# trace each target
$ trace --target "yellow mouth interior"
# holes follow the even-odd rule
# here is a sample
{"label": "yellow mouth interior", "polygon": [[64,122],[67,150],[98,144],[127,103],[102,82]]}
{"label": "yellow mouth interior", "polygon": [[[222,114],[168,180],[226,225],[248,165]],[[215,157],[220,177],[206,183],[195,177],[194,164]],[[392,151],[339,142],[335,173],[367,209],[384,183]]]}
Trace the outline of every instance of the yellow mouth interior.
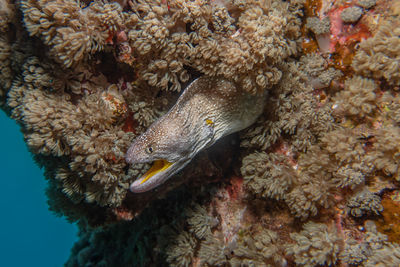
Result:
{"label": "yellow mouth interior", "polygon": [[158,173],[163,171],[170,167],[172,164],[173,163],[166,161],[168,160],[156,160],[153,164],[151,168],[142,176],[146,177],[139,183],[141,184],[145,182],[150,178]]}

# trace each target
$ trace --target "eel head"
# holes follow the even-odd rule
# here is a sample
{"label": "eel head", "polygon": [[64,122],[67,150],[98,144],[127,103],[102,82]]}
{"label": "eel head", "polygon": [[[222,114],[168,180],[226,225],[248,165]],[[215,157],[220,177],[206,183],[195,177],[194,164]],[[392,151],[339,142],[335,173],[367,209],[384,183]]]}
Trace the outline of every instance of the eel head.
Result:
{"label": "eel head", "polygon": [[126,160],[128,164],[143,163],[153,163],[152,167],[141,177],[134,181],[130,186],[130,190],[135,193],[148,191],[160,185],[190,162],[198,152],[216,142],[221,137],[243,129],[252,124],[261,113],[263,109],[264,97],[242,93],[234,83],[221,79],[215,79],[203,76],[191,83],[180,96],[176,104],[163,116],[155,122],[141,135],[135,139],[126,154]]}
{"label": "eel head", "polygon": [[130,186],[131,192],[138,193],[148,191],[160,185],[188,164],[197,153],[212,142],[213,128],[206,123],[199,132],[194,125],[187,126],[182,123],[183,121],[170,114],[166,114],[148,128],[147,131],[135,139],[126,153],[126,160],[128,164],[143,163],[153,163],[152,167],[142,176],[133,182]]}

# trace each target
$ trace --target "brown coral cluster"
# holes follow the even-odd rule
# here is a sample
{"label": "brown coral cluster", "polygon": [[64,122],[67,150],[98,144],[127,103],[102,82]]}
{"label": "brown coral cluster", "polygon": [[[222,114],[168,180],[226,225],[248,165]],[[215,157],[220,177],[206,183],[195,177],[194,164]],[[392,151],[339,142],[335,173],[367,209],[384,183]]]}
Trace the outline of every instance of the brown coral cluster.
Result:
{"label": "brown coral cluster", "polygon": [[[8,3],[4,6],[6,19],[4,32],[10,24],[17,27],[17,34],[4,39],[2,74],[6,76],[2,85],[3,99],[8,102],[4,107],[10,111],[12,117],[21,123],[29,149],[39,157],[51,157],[55,160],[44,167],[51,169],[60,189],[73,201],[84,201],[104,206],[119,206],[125,197],[128,183],[139,173],[142,166],[128,167],[123,159],[128,143],[154,121],[161,111],[170,106],[171,96],[157,97],[159,89],[180,90],[181,84],[199,75],[224,76],[241,84],[244,91],[254,93],[263,91],[277,83],[282,75],[283,68],[281,62],[297,54],[300,23],[298,2],[264,1],[210,3],[206,1],[146,1],[123,3],[98,1],[84,2],[70,0],[44,1],[19,1],[15,6]],[[23,41],[27,40],[31,49],[15,59],[13,54],[22,49]],[[14,9],[20,10],[24,26],[12,22]]]}
{"label": "brown coral cluster", "polygon": [[[19,123],[29,149],[49,180],[48,194],[50,210],[80,224],[79,240],[72,250],[66,266],[335,266],[347,264],[351,266],[397,266],[400,262],[397,231],[378,232],[392,222],[388,197],[398,191],[400,176],[399,156],[400,130],[399,62],[400,54],[398,11],[395,1],[343,1],[259,0],[143,0],[125,1],[25,0],[15,1],[1,0],[0,8],[0,107]],[[181,89],[200,75],[223,77],[234,82],[247,93],[268,95],[264,111],[256,123],[237,135],[228,137],[198,156],[185,170],[155,191],[142,194],[130,193],[127,186],[149,166],[126,164],[124,156],[131,141],[174,104]],[[353,9],[358,12],[355,19],[346,19]]]}
{"label": "brown coral cluster", "polygon": [[25,26],[30,36],[37,36],[41,38],[44,44],[48,45],[50,55],[59,63],[66,67],[70,67],[78,63],[96,52],[103,50],[107,42],[107,38],[115,31],[119,29],[123,26],[124,20],[121,6],[116,3],[104,3],[100,1],[96,1],[87,6],[78,1],[68,0],[61,0],[57,1],[49,0],[38,1],[34,0],[21,1],[21,9]]}
{"label": "brown coral cluster", "polygon": [[390,85],[399,86],[400,82],[399,70],[400,58],[399,56],[400,52],[400,25],[398,19],[390,23],[388,22],[383,22],[379,27],[375,36],[361,43],[359,49],[356,54],[352,65],[355,71],[360,74],[368,77],[372,77],[376,79],[385,79]]}
{"label": "brown coral cluster", "polygon": [[299,17],[293,11],[299,4],[295,2],[268,1],[217,1],[209,3],[208,1],[150,1],[133,4],[132,8],[140,11],[136,18],[138,23],[128,31],[129,42],[132,48],[135,59],[134,65],[144,65],[139,75],[141,79],[145,79],[150,85],[165,89],[180,90],[181,83],[189,80],[188,68],[192,68],[204,74],[211,76],[223,76],[228,79],[238,82],[244,90],[254,93],[262,91],[278,82],[282,75],[279,64],[282,60],[297,54],[300,25]]}
{"label": "brown coral cluster", "polygon": [[11,66],[12,42],[12,36],[8,32],[10,29],[11,23],[15,18],[15,9],[13,4],[9,1],[4,0],[0,2],[0,33],[1,31],[0,40],[0,60],[3,64],[0,64],[0,106],[4,105],[5,96],[7,92],[7,89],[11,86],[12,78],[13,74]]}

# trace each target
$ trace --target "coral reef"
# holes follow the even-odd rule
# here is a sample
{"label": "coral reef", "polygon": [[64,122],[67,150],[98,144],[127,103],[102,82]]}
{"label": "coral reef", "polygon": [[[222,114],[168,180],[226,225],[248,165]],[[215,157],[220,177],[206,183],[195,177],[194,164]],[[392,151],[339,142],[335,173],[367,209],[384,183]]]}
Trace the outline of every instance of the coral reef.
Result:
{"label": "coral reef", "polygon": [[363,12],[362,8],[354,6],[355,7],[350,7],[345,9],[341,12],[340,16],[343,22],[348,23],[352,23],[357,22],[360,18]]}
{"label": "coral reef", "polygon": [[[316,138],[326,131],[333,128],[333,118],[330,114],[330,107],[327,105],[321,105],[313,95],[313,89],[310,84],[311,82],[305,73],[300,69],[304,68],[301,63],[290,62],[286,66],[285,72],[280,83],[271,90],[266,106],[266,110],[264,113],[265,118],[257,123],[243,134],[241,146],[246,147],[256,147],[264,150],[277,142],[280,137],[285,134],[291,134],[296,136],[294,145],[296,150],[305,151],[316,139]],[[308,75],[313,75],[312,72]]]}
{"label": "coral reef", "polygon": [[348,243],[340,256],[344,262],[354,265],[365,266],[396,266],[400,264],[400,249],[399,245],[395,243],[391,243],[387,241],[387,236],[378,232],[375,225],[372,221],[365,221],[365,227],[366,231],[364,240],[358,243],[354,240]]}
{"label": "coral reef", "polygon": [[[20,125],[28,148],[49,182],[46,193],[50,210],[80,227],[79,237],[65,266],[400,266],[399,194],[400,176],[399,158],[400,130],[400,45],[399,2],[392,0],[373,1],[233,0],[129,0],[106,1],[68,0],[0,0],[0,108]],[[263,112],[255,123],[239,133],[225,137],[196,156],[189,165],[162,186],[148,192],[136,194],[129,191],[129,185],[149,169],[148,164],[127,164],[125,155],[132,140],[143,133],[175,104],[182,89],[199,77],[206,80],[227,80],[236,86],[239,93],[253,97],[267,95]]]}
{"label": "coral reef", "polygon": [[303,63],[300,67],[303,72],[307,74],[309,82],[314,89],[318,89],[325,88],[329,87],[332,81],[339,79],[342,75],[341,71],[329,66],[329,65],[326,59],[320,55],[314,54],[308,54],[301,57],[299,61]]}
{"label": "coral reef", "polygon": [[398,70],[400,62],[399,53],[400,55],[400,40],[399,36],[400,32],[400,25],[396,23],[383,22],[380,26],[375,36],[362,42],[359,49],[355,55],[352,65],[355,71],[359,74],[377,79],[383,78],[391,85],[400,85],[400,76]]}
{"label": "coral reef", "polygon": [[397,222],[400,215],[399,210],[400,212],[400,205],[398,197],[399,191],[395,190],[387,194],[383,195],[381,203],[384,211],[381,211],[381,215],[376,221],[377,231],[384,233],[388,236],[388,240],[391,242],[399,243],[400,237],[400,226]]}
{"label": "coral reef", "polygon": [[369,79],[363,78],[359,76],[355,76],[347,80],[346,79],[344,86],[346,90],[341,91],[336,94],[333,99],[334,103],[335,113],[343,113],[349,117],[354,116],[360,118],[367,116],[374,112],[376,108],[376,96],[375,92],[377,88],[377,86],[374,81]]}
{"label": "coral reef", "polygon": [[351,240],[351,239],[347,241],[343,250],[340,254],[339,256],[342,261],[348,264],[353,265],[359,265],[364,261],[367,259],[367,254],[368,252],[366,244],[360,244],[355,240]]}
{"label": "coral reef", "polygon": [[379,196],[378,196],[367,190],[366,190],[359,192],[354,196],[348,200],[347,205],[349,209],[351,215],[355,217],[360,217],[364,215],[372,214],[379,215],[383,210],[383,206],[381,205]]}
{"label": "coral reef", "polygon": [[50,47],[50,54],[53,58],[66,67],[69,67],[76,64],[97,51],[103,50],[107,40],[110,31],[115,31],[121,28],[125,24],[121,14],[122,9],[120,5],[116,3],[109,3],[95,2],[85,7],[78,2],[72,0],[54,1],[50,0],[36,1],[28,1],[21,1],[21,8],[25,25],[30,35],[40,37],[46,45]]}
{"label": "coral reef", "polygon": [[376,4],[376,0],[358,0],[357,3],[357,5],[367,9],[371,8]]}
{"label": "coral reef", "polygon": [[12,22],[15,18],[15,14],[14,5],[9,1],[4,0],[0,2],[0,30],[1,34],[0,39],[0,98],[0,107],[3,107],[5,98],[8,91],[8,89],[11,85],[12,79],[13,74],[11,66],[12,62],[11,58],[12,50],[12,38],[8,32],[10,28]]}
{"label": "coral reef", "polygon": [[314,34],[319,35],[327,33],[331,32],[330,31],[330,22],[329,17],[326,17],[321,20],[319,18],[315,17],[309,17],[307,20],[306,24],[306,28],[310,29]]}
{"label": "coral reef", "polygon": [[[189,78],[187,71],[184,66],[189,66],[209,76],[221,76],[238,82],[244,90],[252,92],[260,91],[277,83],[282,75],[278,65],[280,60],[296,54],[297,50],[297,45],[296,41],[299,37],[299,18],[289,10],[296,9],[296,2],[286,3],[279,1],[250,1],[226,3],[209,5],[204,1],[193,2],[169,1],[167,5],[160,5],[160,1],[151,1],[134,4],[133,8],[141,11],[138,23],[128,31],[129,41],[135,55],[135,59],[142,65],[148,65],[141,71],[139,76],[148,81],[150,85],[173,90],[180,90],[180,82],[186,82]],[[228,9],[238,9],[239,14],[233,19],[229,13]],[[186,27],[190,27],[190,33],[186,33]],[[275,27],[279,24],[281,28]]]}
{"label": "coral reef", "polygon": [[[315,38],[322,53],[328,53],[329,51],[330,34],[331,22],[329,17],[327,16],[326,16],[321,19],[318,17],[308,17],[306,22],[305,27],[314,34]],[[317,54],[309,54],[311,57]]]}
{"label": "coral reef", "polygon": [[[323,136],[319,145],[314,145],[310,147],[308,151],[297,159],[296,164],[290,163],[290,159],[285,155],[273,153],[268,154],[262,153],[257,153],[251,154],[243,159],[243,165],[241,170],[249,190],[258,196],[274,198],[278,200],[285,200],[293,214],[297,217],[305,219],[311,215],[316,215],[320,208],[326,208],[332,206],[336,187],[354,187],[364,182],[364,176],[372,172],[372,166],[368,164],[364,154],[362,143],[356,137],[352,131],[347,129],[337,129]],[[314,188],[319,188],[319,190],[314,190]]]}
{"label": "coral reef", "polygon": [[340,239],[337,235],[335,228],[331,228],[334,230],[329,230],[327,225],[323,224],[318,224],[310,221],[303,226],[303,230],[299,233],[293,233],[289,236],[297,243],[287,245],[287,251],[289,255],[294,255],[296,264],[300,266],[334,265],[336,262],[339,251],[339,241]]}
{"label": "coral reef", "polygon": [[[279,1],[260,3],[256,1],[240,4],[214,6],[207,4],[173,1],[167,4],[156,1],[133,3],[125,10],[119,3],[97,1],[89,2],[65,1],[20,1],[18,7],[22,12],[25,27],[30,36],[39,37],[33,47],[15,68],[16,74],[12,83],[4,79],[4,93],[9,91],[6,108],[10,109],[12,117],[23,124],[25,137],[32,153],[42,156],[52,156],[56,159],[48,167],[56,170],[55,178],[65,194],[75,202],[83,200],[103,206],[119,206],[125,197],[128,181],[138,175],[142,166],[134,166],[128,170],[123,156],[126,151],[126,142],[146,129],[169,104],[170,95],[153,99],[158,89],[180,90],[180,83],[196,77],[195,71],[211,76],[224,76],[239,83],[242,89],[253,93],[263,91],[279,81],[281,74],[280,60],[296,54],[301,22],[296,12],[298,2],[288,3]],[[45,45],[46,60],[39,60],[35,53],[41,45]],[[5,45],[4,58],[9,59],[10,50]],[[116,63],[117,69],[110,69],[105,62]],[[228,8],[235,11],[235,20],[229,16]],[[275,21],[284,18],[285,24]],[[5,69],[9,65],[5,59]],[[282,25],[279,29],[274,25]],[[252,69],[251,75],[246,74]]]}

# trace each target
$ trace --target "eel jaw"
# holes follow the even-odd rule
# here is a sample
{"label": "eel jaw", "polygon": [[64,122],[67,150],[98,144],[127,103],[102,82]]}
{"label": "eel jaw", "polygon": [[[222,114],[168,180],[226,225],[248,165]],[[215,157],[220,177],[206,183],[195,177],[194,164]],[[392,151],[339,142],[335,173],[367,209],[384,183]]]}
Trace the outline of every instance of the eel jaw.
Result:
{"label": "eel jaw", "polygon": [[174,174],[187,165],[187,164],[191,160],[174,162],[172,163],[163,159],[159,160],[155,160],[151,168],[142,176],[138,179],[133,182],[130,186],[130,190],[134,193],[139,193],[148,191],[162,184],[167,180]]}

